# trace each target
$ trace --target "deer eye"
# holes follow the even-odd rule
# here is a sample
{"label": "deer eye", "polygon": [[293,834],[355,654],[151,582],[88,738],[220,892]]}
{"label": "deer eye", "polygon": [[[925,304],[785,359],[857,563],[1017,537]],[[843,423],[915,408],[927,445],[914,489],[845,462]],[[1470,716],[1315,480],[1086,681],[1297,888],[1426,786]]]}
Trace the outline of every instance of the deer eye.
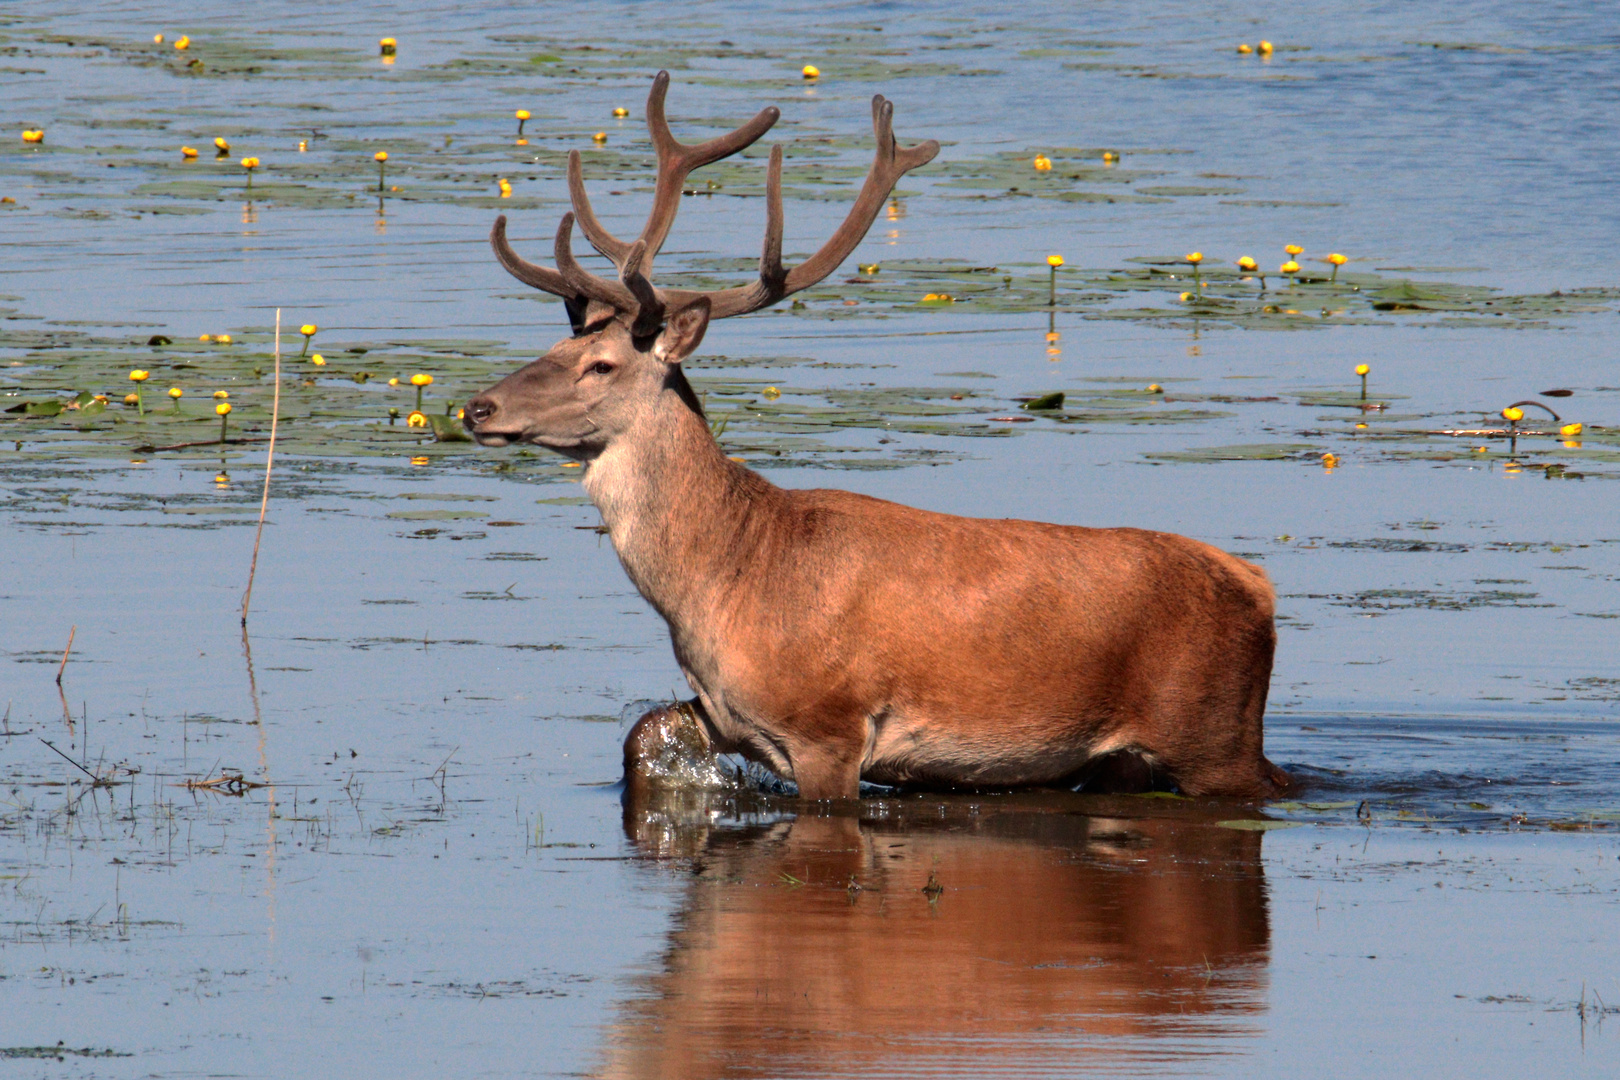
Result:
{"label": "deer eye", "polygon": [[605,375],[611,374],[614,370],[614,366],[606,362],[597,362],[589,369],[592,374]]}

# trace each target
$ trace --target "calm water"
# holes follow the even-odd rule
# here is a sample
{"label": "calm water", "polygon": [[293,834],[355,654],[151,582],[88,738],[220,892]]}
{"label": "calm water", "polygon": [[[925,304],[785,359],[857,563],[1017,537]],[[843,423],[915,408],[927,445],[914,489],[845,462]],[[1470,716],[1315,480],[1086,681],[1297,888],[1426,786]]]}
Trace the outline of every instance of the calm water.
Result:
{"label": "calm water", "polygon": [[[1603,5],[1338,5],[1254,21],[1218,5],[1089,5],[1085,10],[849,5],[805,12],[726,4],[243,12],[127,4],[67,15],[39,3],[0,8],[0,101],[13,128],[45,128],[44,144],[0,143],[0,403],[114,396],[101,418],[0,413],[0,780],[0,1053],[16,1075],[1172,1076],[1334,1075],[1611,1075],[1617,1056],[1617,876],[1620,377],[1614,350],[1616,218],[1602,208],[1618,162],[1616,24]],[[938,164],[912,177],[850,264],[880,262],[879,289],[832,280],[808,305],[716,325],[695,365],[732,450],[785,486],[836,485],[951,512],[1184,531],[1263,562],[1277,584],[1283,618],[1267,750],[1308,782],[1300,801],[1267,807],[1053,793],[868,798],[847,815],[811,816],[780,800],[621,790],[618,743],[641,709],[682,689],[663,626],[626,581],[570,471],[545,458],[418,441],[385,417],[413,400],[384,376],[435,372],[428,411],[454,404],[563,334],[561,306],[529,296],[494,264],[483,236],[506,211],[521,250],[541,259],[565,200],[559,154],[586,147],[595,206],[620,234],[637,229],[651,177],[639,120],[647,76],[671,69],[670,115],[689,140],[779,103],[789,148],[788,250],[810,252],[835,228],[864,168],[869,95],[894,98],[899,138],[945,142]],[[210,392],[226,388],[249,437],[269,420],[268,329],[279,306],[287,325],[318,322],[327,371],[287,356],[282,437],[246,652],[237,621],[264,463],[261,447],[138,449],[213,437]],[[1147,282],[1142,260],[1194,251],[1276,265],[1286,243],[1349,255],[1360,293],[1282,291],[1266,313],[1252,283],[1216,282],[1233,305],[1187,306],[1185,276]],[[661,270],[744,274],[761,235],[756,158],[684,205]],[[1524,398],[1587,425],[1579,439],[1456,437]],[[1058,311],[1006,299],[1027,285],[1043,300],[1048,252],[1068,259]],[[1027,395],[1067,392],[1064,418],[998,425]],[[119,405],[131,367],[151,368],[146,419]],[[1370,363],[1373,413],[1359,409],[1355,364]],[[943,259],[997,270],[942,278]],[[914,299],[944,288],[963,302],[925,308]],[[1264,37],[1278,45],[1270,59],[1234,52]],[[261,157],[251,196],[235,160]],[[234,774],[259,787],[187,787]],[[371,153],[390,152],[382,200]],[[518,147],[512,110],[533,111]]]}

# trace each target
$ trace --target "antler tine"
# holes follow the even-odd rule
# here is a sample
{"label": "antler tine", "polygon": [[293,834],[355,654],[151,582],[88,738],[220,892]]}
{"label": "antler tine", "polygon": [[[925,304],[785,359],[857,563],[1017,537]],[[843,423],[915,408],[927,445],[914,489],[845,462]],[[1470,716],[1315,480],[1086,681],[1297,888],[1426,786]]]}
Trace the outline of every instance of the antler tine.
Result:
{"label": "antler tine", "polygon": [[728,317],[761,309],[775,303],[785,295],[785,281],[787,274],[782,265],[781,256],[784,218],[781,188],[781,177],[783,154],[781,145],[773,146],[767,172],[766,194],[767,204],[766,233],[760,261],[759,278],[754,283],[710,294],[711,302],[711,319]]}
{"label": "antler tine", "polygon": [[505,215],[498,215],[490,232],[490,242],[499,262],[515,277],[531,286],[567,299],[575,297],[577,292],[558,271],[529,262],[518,255],[508,242],[506,234],[507,219]]}
{"label": "antler tine", "polygon": [[567,180],[571,204],[581,230],[595,249],[619,266],[623,266],[625,254],[630,245],[612,236],[601,224],[594,214],[583,180],[581,156],[577,150],[569,151],[567,167]]}
{"label": "antler tine", "polygon": [[519,256],[511,246],[506,235],[507,218],[500,214],[495,221],[490,234],[490,242],[499,262],[517,279],[533,287],[560,297],[564,300],[571,324],[577,333],[583,327],[588,298],[571,285],[561,273],[528,261]]}
{"label": "antler tine", "polygon": [[758,310],[819,282],[832,272],[851,254],[872,225],[882,205],[897,182],[907,172],[931,161],[939,151],[939,143],[932,139],[909,148],[899,149],[892,131],[893,104],[878,94],[873,100],[873,119],[877,145],[873,162],[858,197],[839,229],[812,257],[773,281],[767,277],[767,263],[772,243],[770,232],[774,228],[777,256],[774,271],[780,276],[781,205],[779,155],[773,153],[774,178],[767,176],[768,228],[766,256],[762,257],[760,282],[711,294],[712,318],[722,318]]}
{"label": "antler tine", "polygon": [[767,213],[766,234],[760,262],[760,280],[772,287],[779,286],[786,276],[781,260],[784,219],[781,185],[783,150],[779,144],[772,147],[767,173]]}
{"label": "antler tine", "polygon": [[653,260],[665,241],[675,218],[685,180],[691,171],[736,153],[755,142],[767,132],[780,117],[780,110],[773,106],[763,109],[751,120],[731,133],[697,144],[682,144],[673,138],[666,119],[664,104],[670,80],[668,71],[660,71],[654,80],[647,106],[648,129],[659,158],[659,172],[655,187],[654,203],[641,236],[648,243],[643,272],[650,277]]}
{"label": "antler tine", "polygon": [[600,278],[585,270],[574,258],[571,247],[571,234],[576,216],[570,212],[561,219],[554,243],[554,259],[562,276],[573,290],[590,300],[610,306],[618,312],[630,313],[638,311],[638,303],[633,293],[623,285]]}

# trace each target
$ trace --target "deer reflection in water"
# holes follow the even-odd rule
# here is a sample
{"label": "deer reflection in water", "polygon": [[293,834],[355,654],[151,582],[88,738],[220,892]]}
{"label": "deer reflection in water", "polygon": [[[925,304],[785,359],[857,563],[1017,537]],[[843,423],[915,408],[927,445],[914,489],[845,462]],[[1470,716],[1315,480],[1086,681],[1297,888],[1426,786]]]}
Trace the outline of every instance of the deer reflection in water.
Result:
{"label": "deer reflection in water", "polygon": [[631,777],[625,796],[625,828],[634,848],[665,863],[652,873],[684,872],[680,908],[662,961],[609,1029],[604,1077],[708,1077],[989,1074],[1030,1075],[1171,1065],[1177,1059],[1232,1051],[1232,1037],[1258,1034],[1267,984],[1269,921],[1259,833],[1216,826],[1235,809],[1201,812],[1195,804],[1062,793],[867,799],[845,810],[786,814],[720,794],[661,788]]}

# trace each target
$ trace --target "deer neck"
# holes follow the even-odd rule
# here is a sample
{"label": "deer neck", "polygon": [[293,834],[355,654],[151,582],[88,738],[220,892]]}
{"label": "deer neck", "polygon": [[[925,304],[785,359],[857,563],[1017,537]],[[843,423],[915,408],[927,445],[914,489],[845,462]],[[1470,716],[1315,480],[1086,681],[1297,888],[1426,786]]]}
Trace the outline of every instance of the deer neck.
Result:
{"label": "deer neck", "polygon": [[602,517],[622,564],[641,593],[674,625],[702,619],[720,583],[737,580],[736,564],[747,559],[747,546],[736,542],[778,490],[763,479],[727,459],[710,432],[700,404],[677,367],[651,410],[588,464],[583,485]]}

